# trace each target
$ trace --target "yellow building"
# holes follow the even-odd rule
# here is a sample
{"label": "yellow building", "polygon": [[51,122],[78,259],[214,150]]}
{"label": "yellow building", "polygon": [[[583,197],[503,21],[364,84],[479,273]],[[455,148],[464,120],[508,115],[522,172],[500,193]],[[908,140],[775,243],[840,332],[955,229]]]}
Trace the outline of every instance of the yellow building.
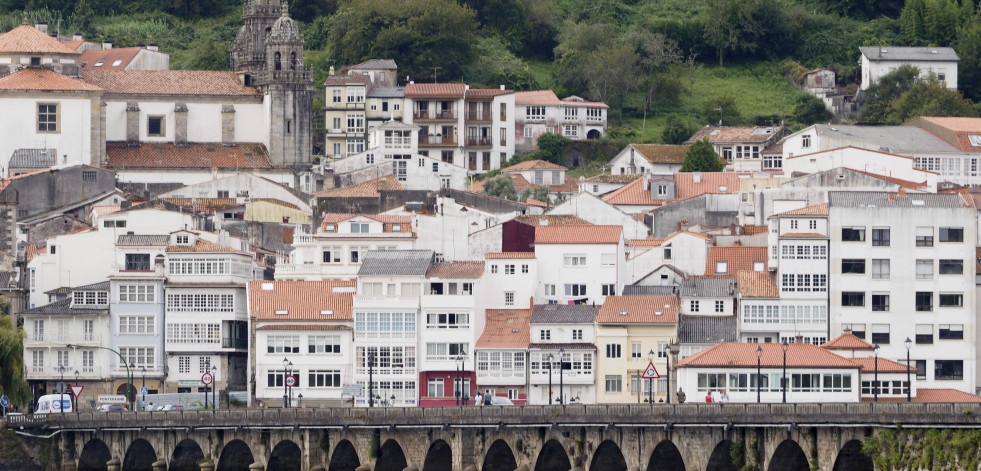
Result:
{"label": "yellow building", "polygon": [[[668,346],[676,342],[679,316],[679,302],[677,296],[611,296],[606,299],[595,320],[595,343],[597,348],[596,387],[596,403],[643,403],[648,399],[651,382],[641,378],[651,359],[661,379],[652,381],[655,386],[653,401],[666,400]],[[671,388],[677,391],[676,378],[671,374]],[[673,394],[671,400],[676,400]]]}

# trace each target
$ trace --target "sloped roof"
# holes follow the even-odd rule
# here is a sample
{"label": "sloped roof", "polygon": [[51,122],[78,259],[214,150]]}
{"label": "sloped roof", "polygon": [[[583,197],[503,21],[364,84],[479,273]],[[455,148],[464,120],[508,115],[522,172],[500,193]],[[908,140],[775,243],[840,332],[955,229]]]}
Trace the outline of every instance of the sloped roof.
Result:
{"label": "sloped roof", "polygon": [[591,183],[627,184],[642,177],[641,175],[637,174],[611,175],[613,174],[601,174],[585,179],[584,182]]}
{"label": "sloped roof", "polygon": [[[326,233],[326,226],[329,224],[334,225],[348,221],[357,218],[366,218],[383,223],[383,228],[385,233],[398,232],[403,232],[407,233],[412,232],[412,216],[389,215],[381,214],[364,214],[342,213],[326,213],[322,219],[319,230]],[[394,225],[400,225],[399,231],[394,231]]]}
{"label": "sloped roof", "polygon": [[368,75],[358,74],[353,75],[337,75],[328,77],[325,81],[324,85],[327,86],[360,85],[364,85],[372,81]]}
{"label": "sloped roof", "polygon": [[919,193],[906,195],[903,191],[898,193],[866,191],[830,191],[828,195],[829,207],[856,208],[872,207],[885,208],[964,208],[969,207],[961,195],[945,193],[939,194]]}
{"label": "sloped roof", "polygon": [[690,146],[686,145],[645,144],[630,144],[640,155],[650,162],[656,164],[682,164]]}
{"label": "sloped roof", "polygon": [[740,180],[740,175],[750,175],[749,173],[729,172],[681,172],[673,174],[676,187],[676,199],[686,199],[704,194],[733,194],[739,192]]}
{"label": "sloped roof", "polygon": [[70,78],[41,67],[27,67],[0,78],[0,90],[26,90],[49,91],[86,91],[99,92],[103,89],[80,79]]}
{"label": "sloped roof", "polygon": [[669,201],[668,199],[655,199],[651,197],[650,191],[645,189],[645,178],[639,178],[621,187],[602,196],[602,200],[613,205],[630,205],[653,206],[659,206]]}
{"label": "sloped roof", "polygon": [[[981,402],[981,397],[954,389],[933,389],[917,388],[917,393],[913,400],[914,402],[931,403],[962,403]],[[905,400],[900,398],[895,398],[898,400]]]}
{"label": "sloped roof", "polygon": [[149,234],[122,234],[117,236],[117,245],[131,246],[160,245],[165,246],[169,244],[170,239],[169,235]]}
{"label": "sloped roof", "polygon": [[11,54],[15,53],[34,54],[60,54],[79,55],[78,51],[72,49],[30,25],[20,25],[4,34],[0,35],[0,53]]}
{"label": "sloped roof", "polygon": [[783,212],[778,214],[778,216],[828,216],[829,211],[827,202],[822,204],[813,205],[793,210]]}
{"label": "sloped roof", "polygon": [[[123,48],[101,49],[91,49],[83,51],[77,62],[85,69],[114,70],[124,70],[144,49],[140,47],[125,47]],[[95,65],[101,62],[101,65]]]}
{"label": "sloped roof", "polygon": [[884,358],[878,357],[877,366],[875,357],[853,357],[847,359],[861,366],[863,373],[873,373],[877,369],[879,373],[907,373],[908,370],[913,372],[917,371],[915,367],[908,367],[904,364]]}
{"label": "sloped roof", "polygon": [[23,311],[20,315],[72,315],[87,314],[91,315],[108,314],[108,309],[76,308],[71,307],[72,301],[71,297],[45,305]]}
{"label": "sloped roof", "polygon": [[177,146],[171,143],[142,143],[138,146],[130,146],[125,142],[106,142],[107,164],[110,168],[187,168],[210,169],[214,168],[225,169],[267,169],[271,168],[266,147],[262,144],[239,144],[235,146],[223,146],[219,143],[190,143],[185,146]]}
{"label": "sloped roof", "polygon": [[682,281],[680,291],[680,295],[684,297],[726,297],[734,295],[735,287],[735,280],[731,277],[691,277]]}
{"label": "sloped roof", "polygon": [[737,288],[743,297],[756,298],[779,298],[779,290],[776,284],[775,275],[765,271],[760,272],[754,271],[738,271],[736,276]]}
{"label": "sloped roof", "polygon": [[261,92],[257,89],[243,85],[235,73],[226,71],[180,70],[101,70],[85,67],[82,73],[84,80],[103,89],[108,93],[139,95],[149,94],[199,96],[248,96],[261,97]]}
{"label": "sloped roof", "polygon": [[534,259],[535,257],[534,252],[488,252],[484,254],[485,259]]}
{"label": "sloped roof", "polygon": [[490,349],[494,348],[505,349],[527,349],[530,343],[530,325],[531,309],[486,309],[485,314],[485,323],[483,331],[474,348]]}
{"label": "sloped roof", "polygon": [[411,83],[406,85],[405,90],[405,98],[433,98],[440,97],[463,98],[465,90],[465,84],[461,83],[431,83],[415,84]]}
{"label": "sloped roof", "polygon": [[879,179],[900,185],[902,187],[909,189],[913,189],[917,190],[925,187],[928,185],[928,181],[917,182],[871,172],[860,170],[855,170],[856,172]]}
{"label": "sloped roof", "polygon": [[403,98],[405,94],[405,90],[404,87],[373,87],[368,92],[366,96],[369,98]]}
{"label": "sloped roof", "polygon": [[[264,320],[303,320],[348,321],[353,320],[352,310],[354,293],[357,285],[356,281],[346,281],[331,280],[327,281],[250,281],[248,285],[250,315],[253,319]],[[286,314],[276,314],[276,311],[286,311]],[[323,311],[333,311],[329,314],[322,314]]]}
{"label": "sloped roof", "polygon": [[8,165],[9,168],[46,168],[54,166],[56,163],[57,153],[55,149],[16,149],[13,154]]}
{"label": "sloped roof", "polygon": [[380,196],[379,190],[403,190],[403,187],[394,175],[387,175],[382,177],[357,184],[344,187],[326,190],[317,193],[313,196],[320,198],[362,197],[376,197]]}
{"label": "sloped roof", "polygon": [[368,69],[375,70],[380,70],[397,69],[397,63],[392,59],[369,59],[361,63],[349,66],[345,69],[354,70]]}
{"label": "sloped roof", "polygon": [[816,135],[834,138],[840,142],[858,143],[870,150],[883,151],[889,153],[901,152],[906,153],[933,152],[957,152],[958,148],[921,128],[910,126],[873,126],[834,124],[817,124],[813,126]]}
{"label": "sloped roof", "polygon": [[552,90],[536,90],[532,91],[515,92],[515,105],[560,105],[563,103]]}
{"label": "sloped roof", "polygon": [[859,338],[852,334],[846,332],[820,346],[829,350],[865,350],[872,351],[874,346],[864,340]]}
{"label": "sloped roof", "polygon": [[712,126],[708,125],[698,131],[685,142],[693,142],[706,139],[713,143],[746,142],[764,142],[777,135],[782,132],[782,126],[776,126],[771,127],[763,126],[743,127],[727,126]]}
{"label": "sloped roof", "polygon": [[[716,367],[739,368],[757,368],[757,347],[762,348],[762,354],[759,358],[761,366],[769,368],[783,367],[784,351],[781,344],[773,343],[753,343],[725,342],[716,345],[681,360],[676,366],[681,367]],[[859,369],[860,365],[820,347],[807,343],[792,343],[787,345],[786,356],[786,367],[791,368],[850,368]]]}
{"label": "sloped roof", "polygon": [[496,88],[492,88],[478,89],[472,88],[466,91],[466,98],[472,98],[493,97],[501,95],[512,94],[514,93],[514,91],[505,89]]}
{"label": "sloped roof", "polygon": [[392,251],[369,251],[365,253],[358,274],[359,276],[372,275],[417,276],[426,276],[433,263],[435,253],[431,250],[394,250]]}
{"label": "sloped roof", "polygon": [[622,226],[616,225],[540,225],[535,227],[535,244],[617,244],[621,240],[622,232]]}
{"label": "sloped roof", "polygon": [[713,316],[687,315],[681,314],[679,324],[678,339],[681,344],[715,344],[721,342],[737,342],[737,316],[732,315],[724,316]]}
{"label": "sloped roof", "polygon": [[566,167],[543,160],[528,160],[502,169],[503,172],[510,172],[532,170],[567,170],[567,167]]}
{"label": "sloped roof", "polygon": [[906,47],[884,46],[861,46],[860,50],[862,54],[871,61],[957,61],[960,59],[952,47]]}
{"label": "sloped roof", "polygon": [[678,298],[674,296],[609,296],[605,300],[594,322],[601,324],[678,324]]}
{"label": "sloped roof", "polygon": [[440,263],[433,264],[426,275],[427,278],[436,279],[477,279],[481,278],[484,272],[484,261],[456,261],[458,262]]}
{"label": "sloped roof", "polygon": [[171,253],[236,253],[250,255],[249,253],[224,246],[202,239],[197,239],[194,245],[182,246],[184,245],[171,245],[167,247],[166,252]]}
{"label": "sloped roof", "polygon": [[[719,247],[721,246],[711,246],[709,250],[705,268],[705,272],[706,276],[718,275],[727,275],[731,276],[741,271],[754,271],[754,264],[757,262],[763,262],[763,271],[767,270],[768,259],[766,247],[735,246]],[[723,273],[717,272],[717,262],[727,262],[727,270]]]}
{"label": "sloped roof", "polygon": [[593,306],[582,304],[566,305],[560,304],[539,304],[533,306],[531,321],[532,324],[554,324],[558,323],[567,324],[591,324],[596,318],[599,312],[600,307]]}
{"label": "sloped roof", "polygon": [[589,222],[575,215],[565,215],[543,214],[541,215],[521,215],[517,216],[512,220],[525,224],[533,226],[546,225],[589,225]]}
{"label": "sloped roof", "polygon": [[677,287],[673,285],[624,285],[622,292],[622,296],[660,296],[675,295],[677,292]]}

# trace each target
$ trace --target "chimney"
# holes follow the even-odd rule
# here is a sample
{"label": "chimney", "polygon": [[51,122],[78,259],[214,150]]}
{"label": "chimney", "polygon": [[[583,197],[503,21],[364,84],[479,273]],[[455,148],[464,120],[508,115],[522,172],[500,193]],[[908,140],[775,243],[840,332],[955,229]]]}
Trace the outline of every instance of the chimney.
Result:
{"label": "chimney", "polygon": [[334,76],[335,74],[335,69],[333,65],[332,64],[329,68],[329,76]]}
{"label": "chimney", "polygon": [[690,227],[690,220],[688,219],[683,219],[679,220],[679,232],[688,232],[688,231]]}
{"label": "chimney", "polygon": [[47,34],[48,23],[44,22],[38,22],[36,23],[35,24],[35,28],[39,31],[43,33]]}
{"label": "chimney", "polygon": [[701,181],[701,172],[693,172],[693,182],[696,183],[700,183]]}
{"label": "chimney", "polygon": [[505,84],[501,83],[500,86],[500,90],[505,90]]}
{"label": "chimney", "polygon": [[158,44],[156,43],[150,43],[147,45],[147,49],[151,51],[158,51],[159,49]]}
{"label": "chimney", "polygon": [[891,202],[895,202],[894,192],[889,192],[888,195],[888,201]]}
{"label": "chimney", "polygon": [[102,49],[105,50],[111,50],[112,48],[112,42],[110,41],[103,41],[102,45]]}
{"label": "chimney", "polygon": [[742,245],[742,243],[738,240],[734,242],[732,246],[735,247],[741,247]]}
{"label": "chimney", "polygon": [[470,88],[469,84],[464,84],[465,86],[465,91],[470,89]]}
{"label": "chimney", "polygon": [[75,33],[73,33],[72,41],[83,41],[84,39],[82,34],[77,32]]}
{"label": "chimney", "polygon": [[897,196],[902,198],[906,198],[907,196],[905,189],[906,188],[900,188],[898,193]]}

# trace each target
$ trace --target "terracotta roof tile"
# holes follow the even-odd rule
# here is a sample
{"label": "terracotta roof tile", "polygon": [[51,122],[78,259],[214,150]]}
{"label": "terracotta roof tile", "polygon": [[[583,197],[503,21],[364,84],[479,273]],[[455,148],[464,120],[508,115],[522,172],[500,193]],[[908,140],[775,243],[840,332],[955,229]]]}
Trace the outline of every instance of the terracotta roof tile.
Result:
{"label": "terracotta roof tile", "polygon": [[[762,262],[764,272],[767,268],[768,259],[766,247],[732,246],[724,247],[714,246],[709,248],[705,271],[705,276],[732,275],[742,271],[756,271],[753,266],[758,262]],[[726,262],[726,270],[723,272],[718,271],[718,262]]]}
{"label": "terracotta roof tile", "polygon": [[515,105],[560,105],[563,103],[552,90],[537,90],[533,91],[515,92]]}
{"label": "terracotta roof tile", "polygon": [[474,348],[495,349],[527,349],[530,342],[530,325],[531,309],[487,309],[485,313],[486,321],[483,331]]}
{"label": "terracotta roof tile", "polygon": [[[325,225],[332,224],[338,224],[360,217],[366,218],[383,223],[383,230],[387,233],[394,233],[398,232],[407,233],[412,233],[412,216],[406,216],[375,214],[332,213],[325,214],[320,226],[320,232],[328,232]],[[398,231],[394,231],[396,225],[400,226]]]}
{"label": "terracotta roof tile", "polygon": [[820,346],[829,350],[865,350],[872,351],[874,346],[850,333],[846,332]]}
{"label": "terracotta roof tile", "polygon": [[165,201],[189,209],[196,209],[219,210],[240,206],[237,202],[235,198],[198,198],[183,197],[179,198],[160,198]]}
{"label": "terracotta roof tile", "polygon": [[[105,70],[124,70],[137,56],[144,49],[140,47],[129,47],[125,48],[116,48],[105,50],[100,49],[83,51],[77,62],[86,70],[92,69]],[[95,65],[101,62],[101,65]],[[117,60],[120,63],[116,64]]]}
{"label": "terracotta roof tile", "polygon": [[517,216],[512,220],[525,224],[534,226],[545,225],[587,225],[591,224],[587,221],[574,215],[560,215],[545,214],[541,215],[523,215]]}
{"label": "terracotta roof tile", "polygon": [[782,132],[782,127],[772,127],[773,132],[767,133],[768,127],[762,127],[758,126],[752,127],[712,126],[706,126],[689,138],[690,142],[706,139],[713,143],[740,142],[764,142],[777,135]]}
{"label": "terracotta roof tile", "polygon": [[743,225],[744,235],[752,235],[764,233],[768,232],[768,227],[764,225]]}
{"label": "terracotta roof tile", "polygon": [[975,274],[981,274],[981,247],[976,247],[975,268]]}
{"label": "terracotta roof tile", "polygon": [[223,252],[251,255],[250,253],[234,249],[230,247],[223,246],[203,239],[198,239],[195,244],[190,246],[174,245],[168,246],[166,250],[169,253],[186,253],[190,252],[199,253],[214,253]]}
{"label": "terracotta roof tile", "polygon": [[482,277],[484,272],[484,261],[457,261],[459,262],[441,263],[434,263],[425,276],[428,278],[447,279],[478,279]]}
{"label": "terracotta roof tile", "polygon": [[1,35],[0,36],[0,53],[8,54],[13,53],[50,54],[56,54],[79,55],[78,51],[74,50],[30,25],[21,25]]}
{"label": "terracotta roof tile", "polygon": [[678,314],[679,300],[674,296],[609,296],[605,300],[596,318],[596,323],[607,324],[677,324],[679,319]]}
{"label": "terracotta roof tile", "polygon": [[406,85],[405,90],[405,98],[434,98],[439,97],[460,98],[464,98],[465,85],[462,83],[431,83],[415,84],[411,83]]}
{"label": "terracotta roof tile", "polygon": [[672,200],[664,199],[656,199],[652,198],[649,190],[645,189],[645,178],[640,178],[602,196],[602,199],[606,202],[613,205],[631,205],[654,206],[660,206]]}
{"label": "terracotta roof tile", "polygon": [[544,208],[548,208],[549,204],[536,200],[532,198],[526,198],[525,203],[526,204],[530,206],[534,206]]}
{"label": "terracotta roof tile", "polygon": [[534,259],[535,257],[534,252],[488,252],[484,254],[485,259]]}
{"label": "terracotta roof tile", "polygon": [[690,146],[686,145],[641,144],[640,144],[630,144],[642,157],[652,163],[661,164],[682,164]]}
{"label": "terracotta roof tile", "polygon": [[[877,369],[879,373],[907,373],[907,371],[916,372],[916,367],[908,368],[905,364],[879,357]],[[847,359],[861,366],[863,373],[872,373],[876,371],[876,361],[874,357],[854,357]]]}
{"label": "terracotta roof tile", "polygon": [[623,175],[601,174],[602,175],[597,175],[584,180],[584,182],[593,183],[627,184],[643,176],[637,174],[629,175],[627,174]]}
{"label": "terracotta roof tile", "polygon": [[[756,368],[758,359],[756,351],[758,347],[762,348],[762,354],[759,358],[761,365],[768,368],[783,367],[784,351],[781,344],[773,343],[733,343],[727,342],[715,345],[707,349],[685,358],[678,363],[677,367],[707,367]],[[787,345],[786,358],[786,367],[791,368],[861,368],[857,363],[817,346],[807,343],[792,343]]]}
{"label": "terracotta roof tile", "polygon": [[503,172],[512,172],[532,170],[567,170],[569,168],[543,160],[528,160],[502,169]]}
{"label": "terracotta roof tile", "polygon": [[181,147],[170,143],[143,143],[138,146],[129,146],[124,142],[107,142],[106,147],[108,167],[113,168],[191,168],[210,169],[214,168],[227,169],[272,169],[265,146],[261,144],[241,144],[234,146],[223,146],[218,143],[193,143]]}
{"label": "terracotta roof tile", "polygon": [[295,324],[281,324],[263,325],[255,328],[258,330],[310,330],[314,331],[347,330],[354,330],[351,326],[346,325],[328,324],[315,324],[297,323]]}
{"label": "terracotta roof tile", "polygon": [[[929,389],[917,388],[917,394],[913,399],[914,402],[929,403],[960,403],[981,402],[981,397],[954,389]],[[905,398],[895,398],[899,401],[905,400]],[[883,400],[880,396],[879,401]]]}
{"label": "terracotta roof tile", "polygon": [[87,83],[83,80],[70,78],[43,68],[35,67],[28,67],[0,78],[0,90],[28,90],[51,91],[92,91],[99,92],[103,90],[97,86]]}
{"label": "terracotta roof tile", "polygon": [[261,93],[258,89],[244,86],[234,72],[189,70],[98,70],[87,66],[83,71],[84,80],[105,89],[108,94],[146,94],[212,96],[250,96],[261,97]]}
{"label": "terracotta roof tile", "polygon": [[513,94],[515,91],[505,89],[503,90],[499,88],[475,89],[472,88],[466,91],[466,98],[471,98],[492,97],[509,94]]}
{"label": "terracotta roof tile", "polygon": [[354,84],[364,85],[371,82],[369,75],[359,74],[353,75],[336,75],[327,78],[324,84],[326,86],[340,86]]}
{"label": "terracotta roof tile", "polygon": [[793,210],[783,212],[778,214],[778,216],[828,216],[829,212],[828,203],[822,203],[824,204],[813,205]]}
{"label": "terracotta roof tile", "polygon": [[762,272],[748,271],[738,271],[736,278],[737,288],[743,297],[762,298],[779,298],[779,291],[776,284],[775,275],[766,271]]}
{"label": "terracotta roof tile", "polygon": [[750,173],[726,172],[685,172],[675,174],[674,179],[676,186],[676,199],[681,200],[704,194],[733,194],[739,192],[740,182],[740,175],[751,175]]}
{"label": "terracotta roof tile", "polygon": [[102,217],[119,211],[121,207],[120,205],[97,205],[92,208],[96,215]]}
{"label": "terracotta roof tile", "polygon": [[[265,320],[312,320],[335,321],[352,321],[353,296],[357,285],[356,281],[333,281],[253,281],[248,284],[250,316],[254,319]],[[276,314],[277,311],[286,311],[286,314]],[[332,314],[321,313],[325,311],[332,311]]]}
{"label": "terracotta roof tile", "polygon": [[616,225],[547,225],[543,226],[539,225],[535,230],[535,244],[617,244],[622,238],[622,226]]}
{"label": "terracotta roof tile", "polygon": [[364,182],[354,185],[322,191],[315,194],[314,196],[320,198],[360,197],[376,197],[380,196],[379,190],[403,190],[403,187],[394,175],[387,175],[377,179]]}

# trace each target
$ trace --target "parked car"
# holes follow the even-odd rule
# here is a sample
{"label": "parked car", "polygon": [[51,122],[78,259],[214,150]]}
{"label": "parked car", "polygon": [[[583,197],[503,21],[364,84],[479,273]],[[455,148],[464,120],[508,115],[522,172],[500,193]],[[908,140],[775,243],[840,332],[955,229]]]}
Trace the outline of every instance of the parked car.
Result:
{"label": "parked car", "polygon": [[121,404],[101,404],[97,410],[101,412],[123,412],[127,411],[126,406]]}
{"label": "parked car", "polygon": [[515,404],[511,400],[506,397],[500,396],[493,396],[491,399],[491,405],[500,406],[512,406]]}

